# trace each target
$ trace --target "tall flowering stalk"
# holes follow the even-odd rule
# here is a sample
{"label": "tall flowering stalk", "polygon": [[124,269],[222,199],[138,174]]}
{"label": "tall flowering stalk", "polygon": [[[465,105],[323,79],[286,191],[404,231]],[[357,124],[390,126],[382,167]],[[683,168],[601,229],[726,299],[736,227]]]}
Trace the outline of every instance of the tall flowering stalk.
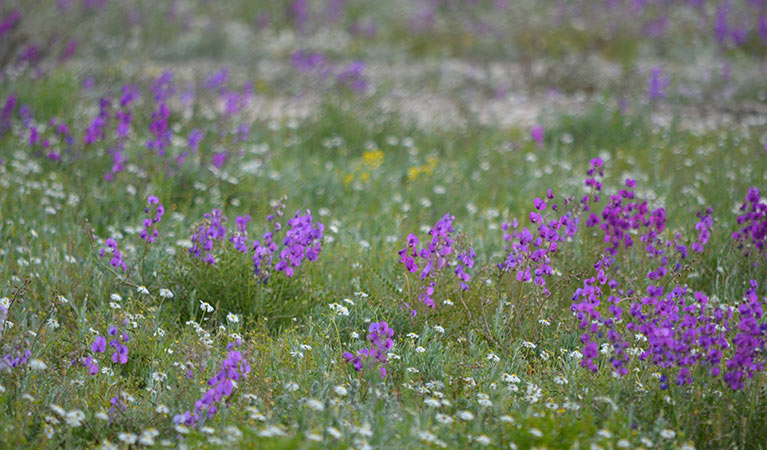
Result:
{"label": "tall flowering stalk", "polygon": [[[453,224],[454,217],[447,213],[428,231],[431,238],[424,243],[423,247],[419,247],[419,240],[417,236],[411,233],[408,237],[405,246],[398,253],[400,260],[407,272],[417,274],[420,281],[418,300],[430,308],[435,308],[433,296],[442,273],[447,267],[455,266],[454,272],[459,281],[462,290],[469,290],[468,282],[472,279],[467,269],[473,268],[476,256],[472,248],[461,249],[460,253],[454,251],[455,240],[453,236],[454,231]],[[406,304],[411,310],[411,314],[415,316],[416,312],[410,305]]]}
{"label": "tall flowering stalk", "polygon": [[274,269],[279,272],[283,272],[289,278],[294,275],[294,270],[299,267],[304,260],[311,262],[316,261],[321,250],[321,243],[324,227],[321,223],[314,224],[311,212],[307,210],[302,216],[299,209],[294,217],[288,220],[287,224],[289,228],[283,241],[283,247],[279,254],[279,261],[275,264]]}
{"label": "tall flowering stalk", "polygon": [[174,423],[194,427],[214,417],[221,405],[233,392],[237,383],[251,371],[251,367],[244,354],[237,349],[243,342],[238,339],[234,342],[230,342],[227,346],[227,356],[222,362],[219,372],[207,381],[209,388],[194,404],[194,408],[174,417]]}
{"label": "tall flowering stalk", "polygon": [[198,225],[196,230],[191,237],[192,246],[189,250],[189,254],[198,259],[201,259],[211,265],[215,264],[216,260],[212,253],[215,241],[221,241],[225,238],[226,230],[225,222],[228,220],[224,216],[223,218],[221,209],[213,209],[211,213],[204,214],[204,221]]}
{"label": "tall flowering stalk", "polygon": [[266,282],[274,272],[282,272],[289,278],[293,276],[296,268],[300,266],[304,260],[311,262],[316,261],[321,251],[321,245],[324,228],[323,223],[314,223],[311,213],[308,209],[302,216],[300,210],[296,212],[295,216],[287,221],[288,229],[280,247],[276,236],[283,228],[278,219],[284,214],[284,197],[275,208],[275,213],[267,217],[267,222],[272,224],[272,229],[263,234],[262,239],[253,241],[253,251],[254,273],[262,282]]}
{"label": "tall flowering stalk", "polygon": [[229,240],[239,252],[244,253],[248,252],[248,243],[247,224],[252,220],[250,215],[243,216],[238,216],[235,221],[236,227]]}
{"label": "tall flowering stalk", "polygon": [[[139,236],[144,242],[143,250],[138,262],[137,266],[143,279],[144,266],[145,258],[151,244],[156,240],[159,235],[157,225],[160,223],[165,212],[164,206],[160,202],[158,197],[151,195],[147,197],[147,207],[143,210],[147,216],[143,221],[141,230]],[[109,237],[104,241],[104,245],[99,250],[99,257],[109,259],[109,263],[112,267],[122,269],[123,272],[128,272],[128,266],[126,256],[124,252],[120,250],[117,240],[113,237]],[[122,279],[130,284],[136,284],[127,281],[127,277]]]}
{"label": "tall flowering stalk", "polygon": [[166,103],[159,103],[156,110],[152,113],[152,119],[150,125],[150,131],[154,137],[147,141],[147,148],[153,151],[159,156],[165,156],[165,151],[169,146],[173,135],[168,123],[170,114],[170,110]]}
{"label": "tall flowering stalk", "polygon": [[11,126],[11,119],[14,112],[16,108],[18,102],[18,98],[16,94],[12,94],[7,96],[2,109],[0,112],[0,136],[4,135],[10,130]]}
{"label": "tall flowering stalk", "polygon": [[158,236],[157,224],[161,221],[165,211],[164,206],[159,201],[158,197],[150,195],[147,200],[148,205],[144,212],[150,216],[143,221],[143,228],[139,236],[148,243],[153,243]]}
{"label": "tall flowering stalk", "polygon": [[550,188],[544,199],[536,198],[533,203],[534,209],[529,215],[530,227],[523,227],[519,229],[519,223],[515,220],[502,226],[504,233],[503,240],[508,243],[505,248],[506,256],[503,262],[497,264],[498,269],[506,273],[514,273],[517,282],[522,283],[532,282],[541,288],[544,297],[551,295],[547,285],[547,277],[553,273],[552,258],[557,252],[560,246],[566,239],[574,237],[578,230],[579,218],[571,212],[567,212],[560,215],[558,204],[552,202],[554,196]]}
{"label": "tall flowering stalk", "polygon": [[105,240],[104,247],[101,248],[99,254],[100,257],[106,257],[110,254],[110,263],[113,267],[118,268],[122,268],[123,271],[127,271],[127,266],[125,261],[123,257],[123,253],[118,249],[118,244],[114,238],[110,237]]}
{"label": "tall flowering stalk", "polygon": [[344,352],[342,356],[346,362],[351,363],[357,372],[362,371],[366,364],[372,367],[377,367],[381,374],[381,378],[385,378],[387,373],[385,366],[387,362],[387,354],[394,344],[392,339],[394,332],[384,320],[380,322],[374,322],[370,324],[367,339],[371,346],[360,350],[355,354],[348,352]]}
{"label": "tall flowering stalk", "polygon": [[99,100],[99,113],[93,120],[91,124],[86,130],[84,138],[84,143],[87,145],[91,145],[97,142],[106,139],[106,128],[111,116],[111,99],[104,97]]}

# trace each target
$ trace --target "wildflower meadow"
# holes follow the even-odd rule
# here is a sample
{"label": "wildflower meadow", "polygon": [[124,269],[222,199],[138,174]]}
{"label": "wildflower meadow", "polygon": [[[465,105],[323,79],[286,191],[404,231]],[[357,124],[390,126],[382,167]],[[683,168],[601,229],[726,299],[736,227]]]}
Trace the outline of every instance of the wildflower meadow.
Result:
{"label": "wildflower meadow", "polygon": [[767,0],[168,0],[0,0],[0,448],[190,448],[347,449],[410,448],[609,449],[758,449],[767,443]]}

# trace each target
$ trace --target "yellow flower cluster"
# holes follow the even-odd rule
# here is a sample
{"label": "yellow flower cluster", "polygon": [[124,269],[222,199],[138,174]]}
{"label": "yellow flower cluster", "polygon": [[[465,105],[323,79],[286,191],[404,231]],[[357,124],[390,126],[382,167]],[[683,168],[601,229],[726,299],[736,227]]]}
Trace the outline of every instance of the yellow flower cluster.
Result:
{"label": "yellow flower cluster", "polygon": [[432,156],[428,158],[426,164],[419,166],[414,166],[409,168],[407,176],[408,181],[415,180],[420,174],[431,175],[436,167],[437,163],[437,158]]}
{"label": "yellow flower cluster", "polygon": [[378,149],[372,151],[365,151],[363,154],[363,164],[370,170],[374,170],[381,166],[383,162],[384,158],[384,154],[382,150]]}
{"label": "yellow flower cluster", "polygon": [[371,178],[371,171],[375,170],[383,164],[384,158],[384,152],[379,149],[371,151],[365,151],[362,156],[362,165],[356,165],[352,171],[344,176],[343,181],[345,186],[349,186],[356,179],[366,184]]}

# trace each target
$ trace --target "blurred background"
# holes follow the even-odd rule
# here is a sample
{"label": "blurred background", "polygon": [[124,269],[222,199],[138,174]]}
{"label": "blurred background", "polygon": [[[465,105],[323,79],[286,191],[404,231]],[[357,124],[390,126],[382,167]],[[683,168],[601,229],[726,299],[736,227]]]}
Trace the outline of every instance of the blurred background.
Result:
{"label": "blurred background", "polygon": [[86,84],[106,85],[121,80],[148,79],[172,68],[177,85],[207,83],[215,89],[233,79],[249,92],[261,118],[303,118],[317,112],[321,97],[331,90],[352,91],[360,95],[345,97],[350,101],[375,101],[383,110],[401,112],[420,125],[453,126],[470,122],[493,125],[533,125],[541,114],[551,108],[579,111],[596,96],[605,96],[623,110],[655,104],[656,121],[671,120],[670,105],[679,108],[688,127],[706,126],[709,121],[759,120],[767,110],[767,0],[550,0],[391,0],[387,2],[355,0],[247,0],[213,1],[5,0],[0,3],[0,65],[3,69],[2,89],[13,79],[41,77],[62,65]]}

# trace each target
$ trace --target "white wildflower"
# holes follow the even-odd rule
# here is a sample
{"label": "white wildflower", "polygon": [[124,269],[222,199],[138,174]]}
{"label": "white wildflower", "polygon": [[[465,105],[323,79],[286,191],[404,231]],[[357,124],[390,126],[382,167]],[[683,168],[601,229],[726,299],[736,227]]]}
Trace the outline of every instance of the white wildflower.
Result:
{"label": "white wildflower", "polygon": [[492,441],[491,440],[487,435],[479,435],[481,436],[477,436],[474,440],[478,443],[485,446],[490,445]]}
{"label": "white wildflower", "polygon": [[505,382],[510,383],[514,383],[514,384],[522,382],[521,381],[521,380],[516,374],[512,374],[504,373],[502,376],[502,380]]}
{"label": "white wildflower", "polygon": [[124,442],[129,445],[135,444],[138,440],[138,436],[133,433],[121,432],[122,433],[118,433],[118,439],[123,442]]}
{"label": "white wildflower", "polygon": [[471,421],[474,419],[474,415],[471,411],[462,410],[457,413],[458,418],[465,421]]}
{"label": "white wildflower", "polygon": [[311,441],[316,442],[321,442],[323,439],[322,435],[316,433],[310,432],[306,434],[306,438]]}
{"label": "white wildflower", "polygon": [[311,398],[306,400],[306,405],[311,409],[319,412],[324,411],[325,407],[324,404],[320,401],[316,399]]}
{"label": "white wildflower", "polygon": [[47,364],[43,361],[39,359],[32,359],[29,364],[31,369],[36,370],[44,370],[48,368]]}
{"label": "white wildflower", "polygon": [[665,429],[660,432],[660,436],[665,439],[672,439],[676,436],[676,432],[673,430],[669,429]]}
{"label": "white wildflower", "polygon": [[80,427],[85,418],[85,414],[79,409],[75,409],[70,411],[65,414],[64,418],[67,424],[72,427]]}
{"label": "white wildflower", "polygon": [[348,393],[348,391],[344,386],[338,385],[334,387],[334,391],[337,395],[342,396],[346,396]]}

